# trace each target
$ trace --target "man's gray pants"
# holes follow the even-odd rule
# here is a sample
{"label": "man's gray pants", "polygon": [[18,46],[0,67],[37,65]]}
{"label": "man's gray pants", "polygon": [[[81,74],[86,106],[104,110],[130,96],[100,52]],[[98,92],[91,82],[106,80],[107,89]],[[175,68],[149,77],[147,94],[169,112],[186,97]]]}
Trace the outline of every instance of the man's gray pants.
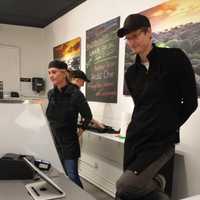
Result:
{"label": "man's gray pants", "polygon": [[156,175],[157,176],[159,171],[174,155],[174,145],[170,145],[166,150],[158,159],[153,162],[145,169],[142,172],[138,174],[134,174],[133,171],[127,170],[123,173],[117,182],[116,185],[117,192],[116,193],[116,200],[147,200],[169,200],[169,197],[162,192],[161,186],[156,179]]}

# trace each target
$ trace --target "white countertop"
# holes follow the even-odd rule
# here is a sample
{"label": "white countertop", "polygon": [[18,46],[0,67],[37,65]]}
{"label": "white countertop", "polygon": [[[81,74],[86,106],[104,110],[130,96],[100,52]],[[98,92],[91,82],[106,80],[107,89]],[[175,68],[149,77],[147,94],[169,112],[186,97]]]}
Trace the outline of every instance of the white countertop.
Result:
{"label": "white countertop", "polygon": [[120,134],[116,134],[102,133],[98,133],[86,130],[85,133],[92,135],[93,135],[104,138],[115,141],[115,142],[124,143],[125,139],[126,138],[122,138],[118,135]]}

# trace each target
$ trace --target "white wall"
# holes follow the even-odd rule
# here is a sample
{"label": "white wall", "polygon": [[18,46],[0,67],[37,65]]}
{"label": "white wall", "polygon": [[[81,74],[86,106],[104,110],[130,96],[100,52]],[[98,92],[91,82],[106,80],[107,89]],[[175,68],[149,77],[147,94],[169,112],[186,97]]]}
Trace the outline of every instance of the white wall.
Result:
{"label": "white wall", "polygon": [[[21,77],[26,77],[31,78],[35,76],[44,77],[46,78],[46,67],[47,65],[46,60],[47,62],[46,55],[46,42],[45,38],[44,29],[35,28],[19,26],[9,25],[0,24],[0,45],[3,46],[9,46],[18,48],[20,53],[19,60],[20,71]],[[27,96],[35,96],[36,94],[32,92],[31,83],[29,83],[21,82],[21,91],[22,95]],[[13,80],[13,85],[16,85],[15,80]],[[5,66],[5,71],[7,67],[9,66]]]}
{"label": "white wall", "polygon": [[19,82],[20,76],[20,49],[16,47],[7,46],[3,45],[0,44],[0,73],[0,80],[3,81],[3,86],[4,96],[6,96],[6,91],[15,91],[20,93],[20,80]]}

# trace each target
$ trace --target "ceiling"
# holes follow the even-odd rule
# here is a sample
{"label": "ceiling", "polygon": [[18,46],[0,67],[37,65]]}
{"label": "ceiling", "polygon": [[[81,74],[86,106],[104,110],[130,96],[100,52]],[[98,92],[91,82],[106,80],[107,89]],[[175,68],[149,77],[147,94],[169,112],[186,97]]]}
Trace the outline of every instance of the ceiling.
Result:
{"label": "ceiling", "polygon": [[7,24],[18,25],[27,26],[38,27],[42,28],[46,26],[50,23],[79,5],[86,0],[31,0],[0,0],[0,23]]}

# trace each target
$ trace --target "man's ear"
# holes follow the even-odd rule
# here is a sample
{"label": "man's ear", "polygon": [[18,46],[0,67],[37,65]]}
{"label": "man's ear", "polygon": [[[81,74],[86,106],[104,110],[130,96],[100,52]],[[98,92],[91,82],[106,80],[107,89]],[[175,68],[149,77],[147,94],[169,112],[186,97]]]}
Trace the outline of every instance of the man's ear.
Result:
{"label": "man's ear", "polygon": [[146,34],[147,34],[151,37],[149,38],[152,39],[152,31],[151,27],[148,27]]}

